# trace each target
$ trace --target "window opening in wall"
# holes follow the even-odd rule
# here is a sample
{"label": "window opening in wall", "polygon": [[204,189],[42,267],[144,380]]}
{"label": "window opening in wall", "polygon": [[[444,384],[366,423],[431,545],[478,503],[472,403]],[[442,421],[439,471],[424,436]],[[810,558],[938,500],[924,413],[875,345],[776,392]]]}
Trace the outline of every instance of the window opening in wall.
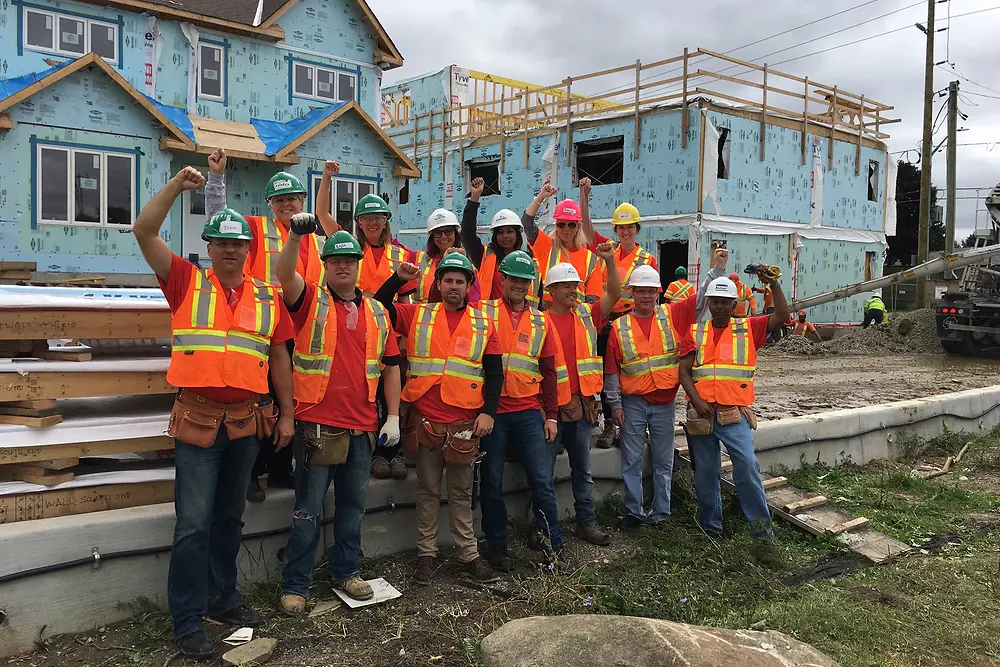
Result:
{"label": "window opening in wall", "polygon": [[359,199],[369,194],[377,194],[377,185],[374,181],[337,177],[332,180],[330,201],[321,202],[318,197],[321,175],[317,174],[313,176],[312,187],[313,200],[316,204],[316,209],[321,211],[320,207],[325,207],[325,212],[329,212],[344,230],[354,233],[354,210]]}
{"label": "window opening in wall", "polygon": [[487,158],[475,158],[466,162],[469,175],[469,183],[476,178],[483,178],[485,184],[484,187],[483,196],[489,196],[498,195],[502,194],[499,166],[499,157],[489,157]]}
{"label": "window opening in wall", "polygon": [[874,160],[870,160],[868,168],[868,201],[874,202],[878,201],[879,162]]}
{"label": "window opening in wall", "polygon": [[64,15],[59,13],[24,7],[23,22],[23,47],[30,50],[48,52],[63,56],[77,57],[89,52],[95,52],[113,65],[117,63],[118,55],[118,25],[83,17]]}
{"label": "window opening in wall", "polygon": [[665,290],[668,285],[675,280],[675,270],[679,267],[687,268],[688,264],[688,241],[658,241],[659,251],[658,264],[659,262],[660,270],[661,287]]}
{"label": "window opening in wall", "polygon": [[224,50],[222,46],[200,43],[199,48],[199,97],[222,101],[224,97],[224,68],[223,64]]}
{"label": "window opening in wall", "polygon": [[728,179],[730,171],[730,160],[731,132],[729,128],[720,128],[719,131],[720,136],[718,144],[718,168],[717,177],[720,179]]}
{"label": "window opening in wall", "polygon": [[605,185],[623,182],[624,170],[624,136],[611,137],[575,143],[576,163],[576,174],[577,182],[582,178],[586,177],[591,179],[593,185]]}
{"label": "window opening in wall", "polygon": [[410,179],[406,178],[403,185],[400,189],[398,195],[398,202],[400,205],[407,204],[409,200]]}
{"label": "window opening in wall", "polygon": [[864,281],[874,280],[874,272],[876,252],[870,251],[865,253]]}
{"label": "window opening in wall", "polygon": [[135,174],[135,156],[119,154],[96,150],[89,150],[43,145],[38,145],[38,171],[34,174],[36,191],[40,205],[38,222],[65,225],[107,226],[131,226],[135,216],[134,190]]}
{"label": "window opening in wall", "polygon": [[295,96],[309,98],[327,102],[350,101],[355,99],[357,80],[356,75],[331,69],[324,68],[306,63],[294,62],[293,67],[293,90]]}

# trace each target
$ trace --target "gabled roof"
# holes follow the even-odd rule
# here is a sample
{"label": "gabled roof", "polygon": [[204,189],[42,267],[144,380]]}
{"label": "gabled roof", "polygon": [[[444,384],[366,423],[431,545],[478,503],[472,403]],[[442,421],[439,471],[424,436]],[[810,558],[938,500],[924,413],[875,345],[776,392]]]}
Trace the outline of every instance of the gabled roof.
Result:
{"label": "gabled roof", "polygon": [[0,112],[3,112],[24,100],[88,66],[93,66],[102,71],[168,130],[173,137],[182,144],[194,149],[193,133],[189,121],[183,111],[160,103],[137,90],[100,56],[95,53],[90,53],[84,56],[37,73],[0,81]]}
{"label": "gabled roof", "polygon": [[[232,33],[280,41],[285,39],[284,30],[275,22],[299,0],[82,0],[90,4],[113,7],[133,12],[156,14],[169,19],[183,21]],[[365,0],[352,0],[376,37],[377,45],[373,56],[376,62],[388,63],[387,69],[403,66],[403,57]]]}

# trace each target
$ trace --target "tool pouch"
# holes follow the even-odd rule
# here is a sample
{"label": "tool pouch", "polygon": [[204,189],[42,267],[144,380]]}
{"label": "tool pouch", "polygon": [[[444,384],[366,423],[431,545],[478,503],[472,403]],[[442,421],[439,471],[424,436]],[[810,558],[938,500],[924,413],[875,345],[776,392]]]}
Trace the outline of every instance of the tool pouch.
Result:
{"label": "tool pouch", "polygon": [[746,417],[751,430],[756,430],[758,425],[758,420],[755,412],[752,407],[746,406],[742,406],[740,409],[741,413]]}
{"label": "tool pouch", "polygon": [[743,418],[743,414],[741,411],[739,406],[723,406],[719,405],[716,410],[716,417],[719,424],[723,426],[728,425],[737,424],[741,422]]}
{"label": "tool pouch", "polygon": [[255,403],[239,404],[228,409],[225,414],[224,421],[228,436],[231,441],[258,435],[258,422]]}
{"label": "tool pouch", "polygon": [[307,422],[300,422],[299,429],[304,441],[308,462],[312,465],[340,465],[346,462],[349,454],[351,431],[334,427]]}
{"label": "tool pouch", "polygon": [[256,433],[259,439],[264,440],[271,438],[275,430],[279,415],[277,407],[271,399],[265,399],[253,405],[253,410],[255,419]]}
{"label": "tool pouch", "polygon": [[477,459],[480,448],[480,437],[473,435],[474,420],[463,420],[445,426],[446,430],[445,444],[443,454],[445,461],[450,464],[462,466],[471,466]]}
{"label": "tool pouch", "polygon": [[714,426],[714,420],[702,417],[690,404],[687,409],[687,420],[684,425],[685,430],[688,435],[708,435],[712,434]]}
{"label": "tool pouch", "polygon": [[214,443],[225,414],[225,408],[221,405],[202,398],[193,393],[182,390],[175,400],[168,423],[167,434],[184,443],[203,448],[210,448]]}
{"label": "tool pouch", "polygon": [[584,412],[584,418],[588,424],[592,426],[597,423],[600,410],[598,406],[598,401],[595,397],[589,396],[582,396],[581,400]]}
{"label": "tool pouch", "polygon": [[559,407],[559,420],[565,423],[569,423],[578,421],[584,418],[584,409],[583,402],[579,394],[574,394],[568,404]]}

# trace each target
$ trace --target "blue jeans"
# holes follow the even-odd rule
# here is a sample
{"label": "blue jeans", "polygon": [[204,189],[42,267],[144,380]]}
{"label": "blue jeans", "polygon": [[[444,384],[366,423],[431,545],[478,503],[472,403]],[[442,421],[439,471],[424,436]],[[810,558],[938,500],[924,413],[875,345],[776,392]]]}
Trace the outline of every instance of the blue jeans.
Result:
{"label": "blue jeans", "polygon": [[720,442],[725,445],[733,464],[733,476],[739,501],[750,526],[751,535],[756,539],[769,539],[772,534],[771,521],[760,473],[759,463],[755,455],[751,429],[745,417],[739,423],[722,426],[716,421],[711,435],[689,435],[687,440],[694,467],[694,482],[701,523],[707,532],[717,534],[722,532],[721,467],[721,455]]}
{"label": "blue jeans", "polygon": [[203,629],[202,617],[206,615],[220,615],[243,604],[237,590],[237,559],[241,543],[247,486],[258,451],[258,441],[255,436],[231,441],[223,426],[211,447],[201,448],[175,440],[175,492],[174,496],[176,519],[168,577],[168,605],[174,624],[174,637],[179,639]]}
{"label": "blue jeans", "polygon": [[596,524],[593,496],[594,483],[591,470],[590,455],[592,426],[583,418],[575,422],[559,422],[556,441],[550,446],[552,455],[553,473],[557,453],[562,446],[567,452],[569,458],[576,519],[578,526]]}
{"label": "blue jeans", "polygon": [[[649,404],[641,395],[623,395],[624,427],[621,434],[621,464],[625,493],[625,509],[628,514],[641,520],[647,518],[654,522],[661,522],[670,515],[670,501],[674,447],[674,404],[658,405]],[[643,508],[642,465],[647,429],[650,437],[653,471],[654,499],[648,518]]]}
{"label": "blue jeans", "polygon": [[563,546],[563,537],[559,523],[553,476],[552,456],[549,443],[545,441],[542,417],[538,410],[525,410],[496,415],[493,431],[482,439],[481,446],[485,456],[481,464],[480,492],[483,530],[490,544],[505,544],[508,536],[507,511],[502,492],[502,486],[507,444],[509,440],[523,468],[531,493],[532,507],[540,530],[555,549]]}
{"label": "blue jeans", "polygon": [[314,573],[324,500],[332,482],[334,486],[335,505],[333,525],[334,542],[327,555],[329,569],[334,580],[339,582],[358,576],[362,524],[365,513],[366,497],[372,459],[372,448],[369,434],[351,435],[348,457],[345,463],[337,465],[311,465],[306,461],[304,440],[298,432],[294,441],[295,473],[295,508],[286,553],[287,564],[283,570],[283,593],[308,597]]}

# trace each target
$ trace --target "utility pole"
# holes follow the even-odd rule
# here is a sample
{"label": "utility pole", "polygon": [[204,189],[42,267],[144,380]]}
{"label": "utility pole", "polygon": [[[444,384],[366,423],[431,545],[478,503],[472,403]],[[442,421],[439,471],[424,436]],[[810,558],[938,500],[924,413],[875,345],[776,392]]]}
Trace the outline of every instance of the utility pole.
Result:
{"label": "utility pole", "polygon": [[[938,0],[928,0],[928,16],[926,28],[926,41],[923,134],[921,154],[921,181],[920,196],[917,264],[927,262],[931,196],[931,170],[933,145],[932,144],[934,87],[933,82],[935,23],[935,11]],[[926,303],[926,278],[920,277],[917,281],[917,307],[922,308]]]}
{"label": "utility pole", "polygon": [[[946,210],[945,252],[947,256],[954,252],[956,184],[958,99],[959,83],[956,79],[949,84],[948,109],[948,137]],[[948,270],[946,278],[950,279],[954,278],[954,273]]]}

